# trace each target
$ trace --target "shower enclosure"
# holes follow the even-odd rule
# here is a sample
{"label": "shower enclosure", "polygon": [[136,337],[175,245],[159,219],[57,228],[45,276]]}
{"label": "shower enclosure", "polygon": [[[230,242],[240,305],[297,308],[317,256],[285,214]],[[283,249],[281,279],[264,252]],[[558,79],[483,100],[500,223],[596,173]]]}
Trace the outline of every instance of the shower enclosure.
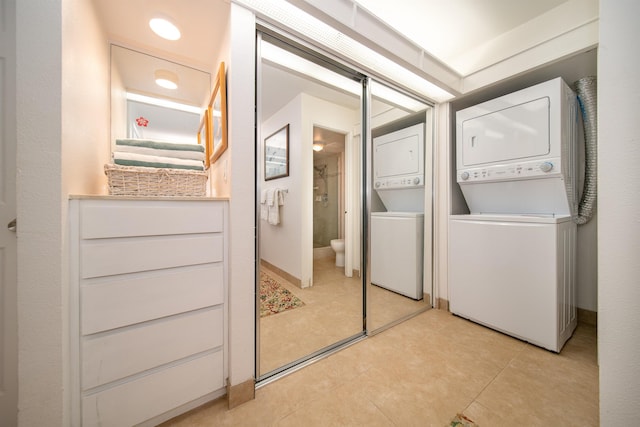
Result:
{"label": "shower enclosure", "polygon": [[344,237],[344,202],[343,197],[344,193],[343,160],[345,135],[320,128],[314,126],[314,148],[313,157],[314,165],[313,188],[313,237],[314,257],[318,257],[316,249],[325,248],[324,252],[328,253],[331,240]]}

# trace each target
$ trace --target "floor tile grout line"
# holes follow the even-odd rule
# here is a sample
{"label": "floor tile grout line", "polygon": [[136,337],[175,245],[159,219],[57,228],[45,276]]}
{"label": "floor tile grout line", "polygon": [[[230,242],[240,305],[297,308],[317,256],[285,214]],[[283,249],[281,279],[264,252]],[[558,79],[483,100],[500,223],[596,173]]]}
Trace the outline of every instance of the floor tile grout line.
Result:
{"label": "floor tile grout line", "polygon": [[[529,343],[524,343],[521,350],[518,351],[487,383],[477,394],[471,401],[464,409],[463,412],[469,409],[469,408],[492,383],[510,366],[514,360],[518,358],[530,345]],[[476,403],[481,404],[480,401]]]}

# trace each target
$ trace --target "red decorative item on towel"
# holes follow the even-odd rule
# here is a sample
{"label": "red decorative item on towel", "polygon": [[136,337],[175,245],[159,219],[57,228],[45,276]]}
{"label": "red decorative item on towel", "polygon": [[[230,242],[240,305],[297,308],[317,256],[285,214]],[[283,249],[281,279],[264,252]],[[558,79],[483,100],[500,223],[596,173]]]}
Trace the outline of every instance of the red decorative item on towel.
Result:
{"label": "red decorative item on towel", "polygon": [[147,127],[149,120],[141,116],[140,117],[136,119],[136,121],[137,125],[143,127]]}

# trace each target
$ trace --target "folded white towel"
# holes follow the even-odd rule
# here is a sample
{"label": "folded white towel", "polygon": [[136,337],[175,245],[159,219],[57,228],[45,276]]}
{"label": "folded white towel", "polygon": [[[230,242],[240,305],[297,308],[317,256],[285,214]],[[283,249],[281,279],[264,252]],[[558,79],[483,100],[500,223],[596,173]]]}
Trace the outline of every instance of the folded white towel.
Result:
{"label": "folded white towel", "polygon": [[198,160],[184,159],[180,159],[168,157],[156,156],[152,156],[134,153],[123,152],[115,151],[113,154],[114,160],[124,160],[141,162],[163,164],[182,165],[180,166],[203,167],[203,162]]}
{"label": "folded white towel", "polygon": [[205,153],[196,151],[176,150],[161,149],[124,145],[117,145],[114,151],[119,152],[125,152],[151,156],[156,156],[172,158],[197,160],[200,161],[205,161]]}

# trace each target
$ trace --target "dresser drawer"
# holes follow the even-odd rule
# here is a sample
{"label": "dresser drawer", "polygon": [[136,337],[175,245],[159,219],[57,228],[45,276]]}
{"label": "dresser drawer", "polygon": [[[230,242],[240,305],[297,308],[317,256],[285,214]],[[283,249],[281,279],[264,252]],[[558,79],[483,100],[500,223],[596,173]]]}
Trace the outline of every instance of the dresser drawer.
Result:
{"label": "dresser drawer", "polygon": [[85,335],[159,318],[223,303],[224,299],[224,267],[221,263],[206,265],[97,279],[87,284],[83,284],[80,291],[80,304],[81,334]]}
{"label": "dresser drawer", "polygon": [[201,235],[191,235],[169,236],[123,239],[109,239],[81,242],[80,274],[82,279],[185,266],[202,264],[223,261],[224,242],[222,234],[205,234]]}
{"label": "dresser drawer", "polygon": [[222,346],[223,342],[223,308],[219,306],[164,319],[134,327],[120,329],[113,332],[91,337],[85,337],[82,341],[82,389],[86,390],[101,385],[184,358],[191,355]]}
{"label": "dresser drawer", "polygon": [[169,202],[144,200],[140,201],[129,200],[105,202],[97,201],[84,201],[81,210],[81,216],[80,239],[87,239],[184,234],[222,232],[224,225],[224,205],[217,203],[212,203],[208,201],[177,201]]}
{"label": "dresser drawer", "polygon": [[87,427],[99,426],[104,427],[118,427],[135,425],[165,412],[170,409],[175,408],[194,400],[209,393],[220,389],[224,386],[223,371],[223,354],[221,350],[186,362],[89,395],[82,396],[82,426]]}

